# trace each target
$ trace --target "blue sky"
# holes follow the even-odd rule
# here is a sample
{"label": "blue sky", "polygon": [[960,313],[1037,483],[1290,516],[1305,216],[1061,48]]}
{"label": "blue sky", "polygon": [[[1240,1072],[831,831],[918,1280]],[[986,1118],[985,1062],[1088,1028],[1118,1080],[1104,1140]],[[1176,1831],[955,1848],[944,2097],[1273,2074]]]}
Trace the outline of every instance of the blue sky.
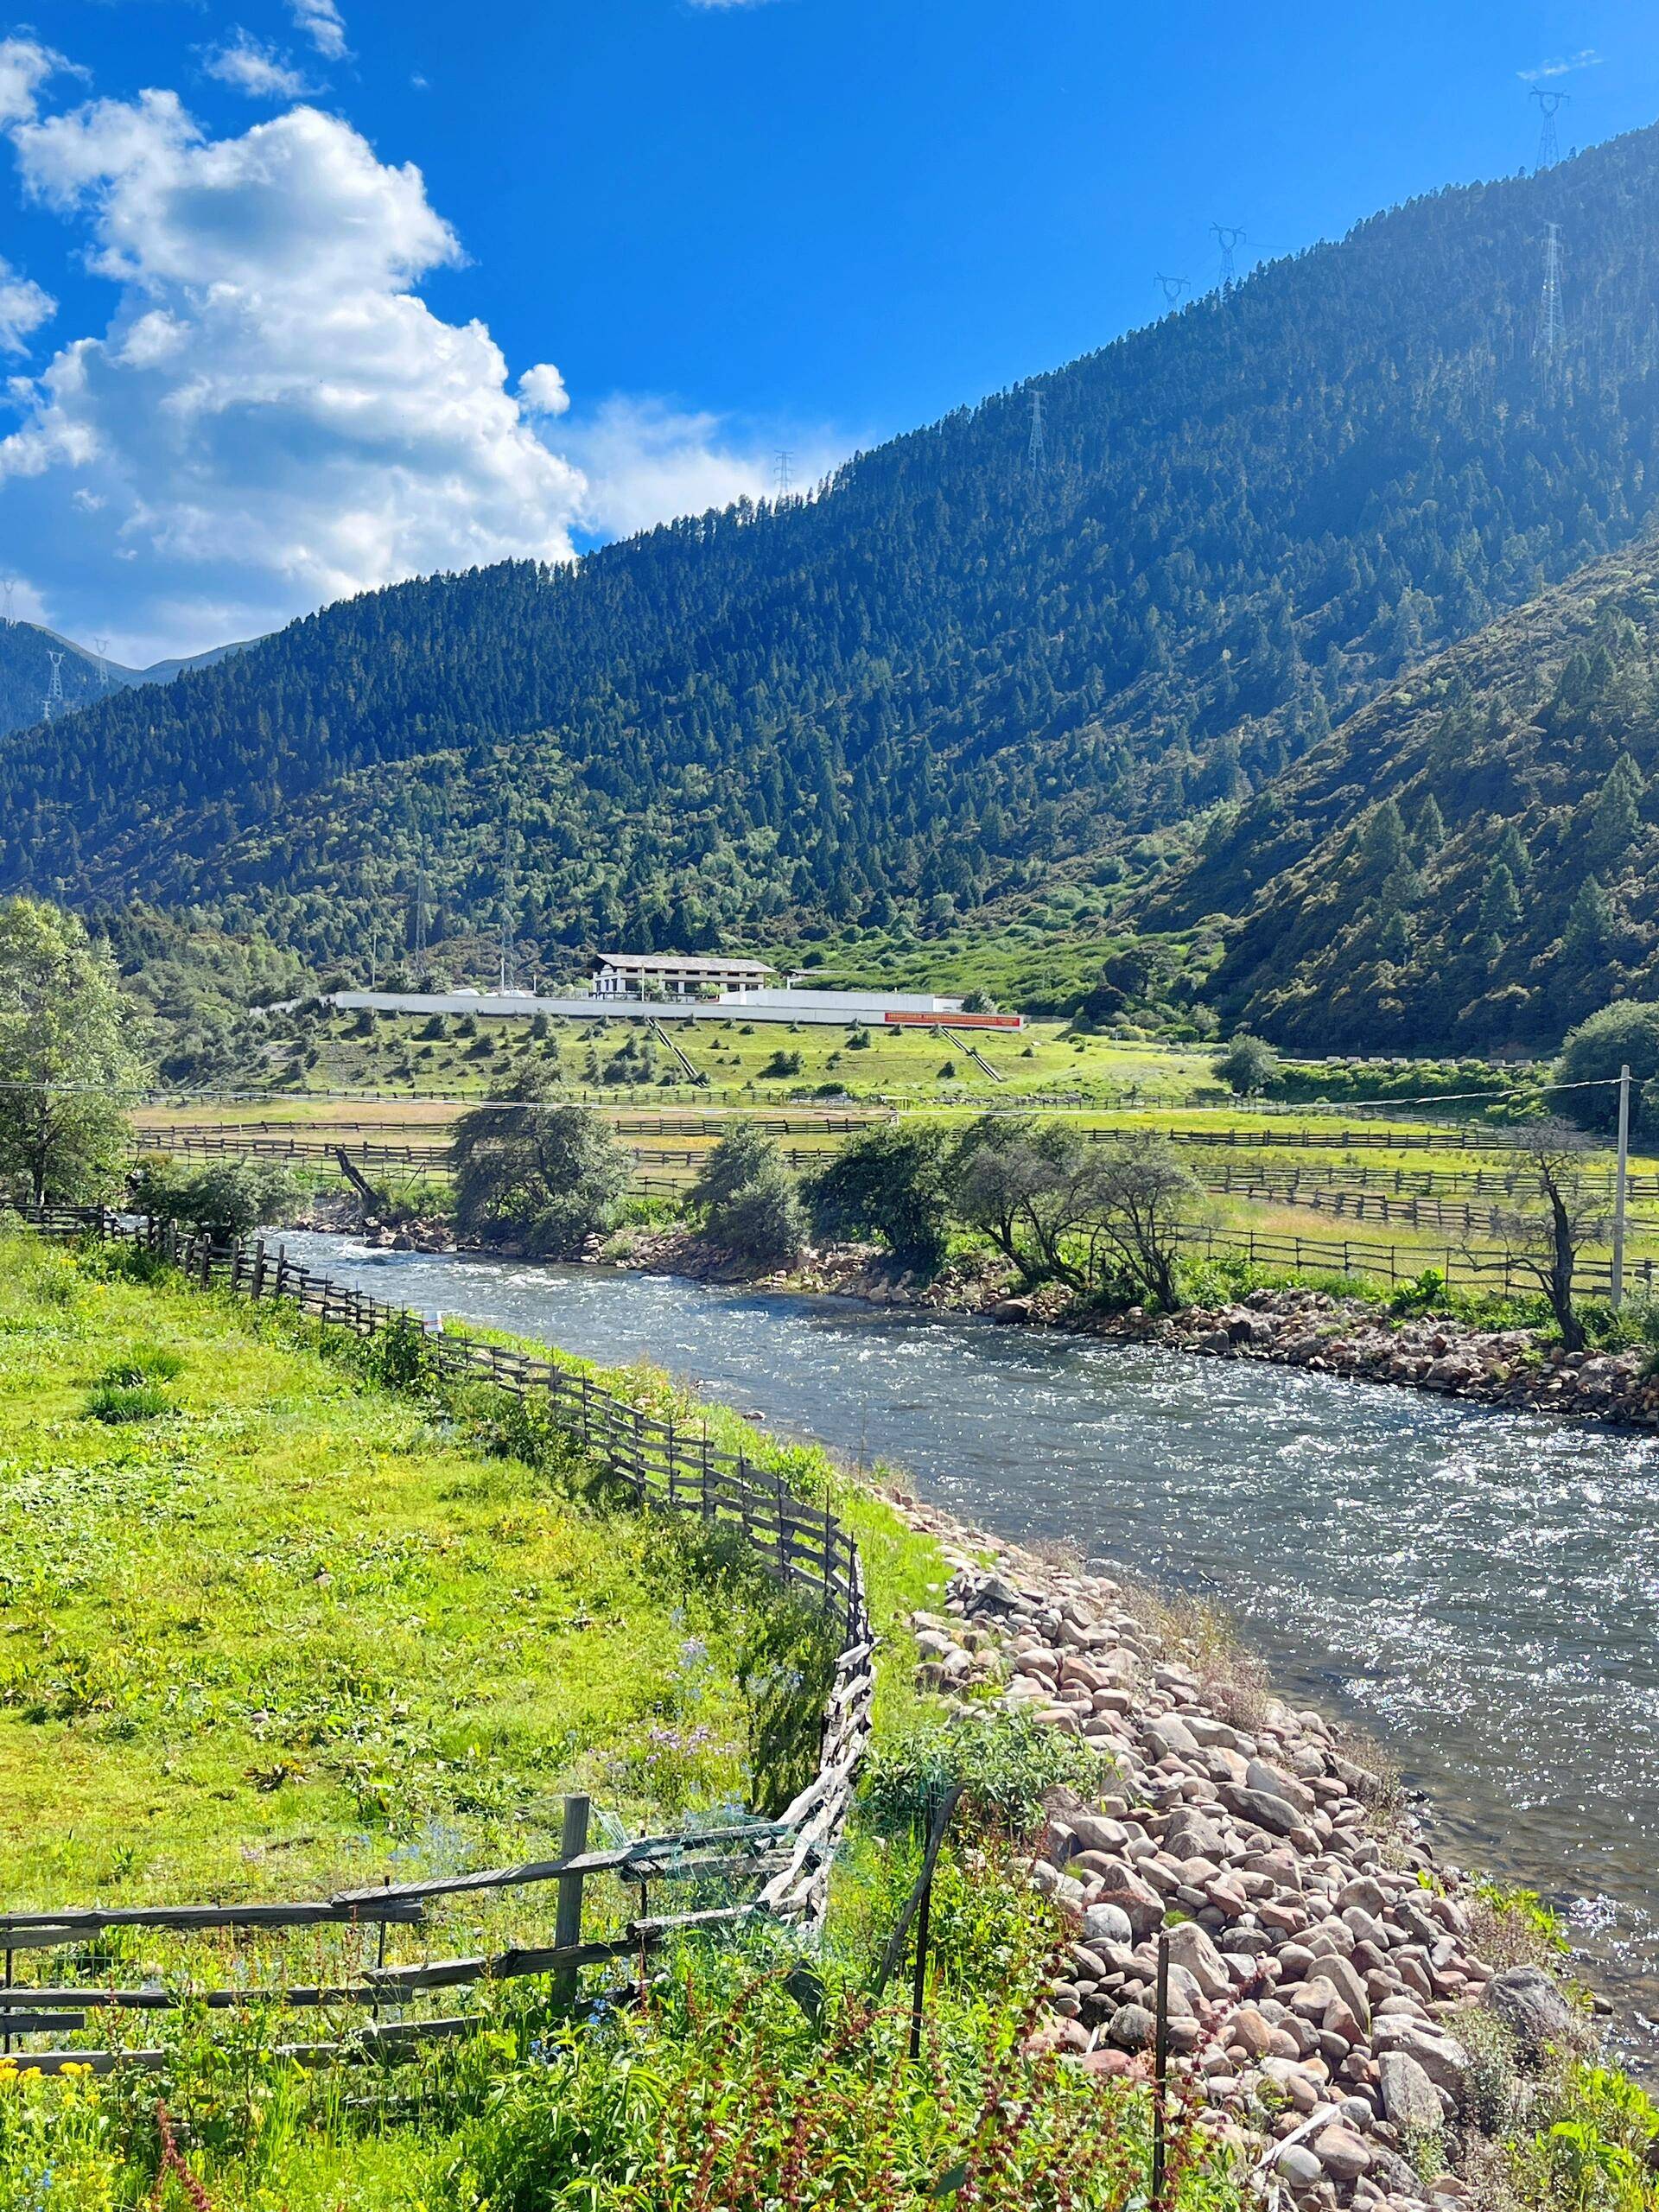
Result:
{"label": "blue sky", "polygon": [[0,565],[24,611],[131,658],[200,647],[394,576],[522,552],[551,558],[662,516],[769,486],[780,445],[806,481],[838,455],[1097,345],[1151,314],[1156,271],[1214,281],[1213,220],[1244,227],[1247,257],[1290,251],[1414,192],[1529,163],[1538,138],[1532,82],[1571,95],[1557,120],[1563,150],[1659,116],[1659,20],[1650,4],[1403,0],[1402,4],[1108,7],[1099,0],[39,0],[0,31]]}

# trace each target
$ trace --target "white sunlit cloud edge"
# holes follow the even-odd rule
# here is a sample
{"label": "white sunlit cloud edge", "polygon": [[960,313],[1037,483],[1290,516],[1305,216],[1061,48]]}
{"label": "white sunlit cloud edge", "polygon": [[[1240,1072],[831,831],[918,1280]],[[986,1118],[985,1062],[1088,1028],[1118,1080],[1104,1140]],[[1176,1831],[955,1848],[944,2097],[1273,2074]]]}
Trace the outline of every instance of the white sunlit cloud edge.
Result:
{"label": "white sunlit cloud edge", "polygon": [[1521,81],[1529,84],[1548,81],[1573,73],[1577,71],[1603,66],[1603,57],[1595,49],[1586,48],[1570,55],[1552,57],[1529,68],[1518,71],[1517,75]]}
{"label": "white sunlit cloud edge", "polygon": [[[583,544],[769,490],[773,445],[713,414],[634,394],[574,409],[557,368],[540,360],[517,378],[481,322],[445,323],[416,294],[424,275],[466,258],[414,166],[385,163],[346,122],[304,105],[223,137],[212,137],[170,92],[37,114],[42,63],[0,41],[0,87],[9,87],[8,136],[31,196],[64,215],[90,264],[124,288],[107,328],[60,346],[39,374],[8,386],[16,427],[0,437],[0,499],[11,542],[31,547],[29,584],[47,620],[71,633],[107,630],[121,659],[143,662],[271,628],[327,601],[416,575],[519,556],[566,561]],[[11,329],[38,329],[52,302],[21,273],[9,276]]]}

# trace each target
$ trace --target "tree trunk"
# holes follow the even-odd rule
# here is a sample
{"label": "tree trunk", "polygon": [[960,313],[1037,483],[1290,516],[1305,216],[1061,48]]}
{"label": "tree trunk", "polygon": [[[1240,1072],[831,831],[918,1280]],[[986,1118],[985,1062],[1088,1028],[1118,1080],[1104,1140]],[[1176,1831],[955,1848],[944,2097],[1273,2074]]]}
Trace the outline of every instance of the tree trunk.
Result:
{"label": "tree trunk", "polygon": [[1553,1262],[1550,1272],[1549,1298],[1567,1351],[1582,1351],[1586,1344],[1585,1332],[1574,1307],[1573,1293],[1576,1256],[1571,1224],[1566,1207],[1558,1195],[1551,1194],[1554,1245]]}

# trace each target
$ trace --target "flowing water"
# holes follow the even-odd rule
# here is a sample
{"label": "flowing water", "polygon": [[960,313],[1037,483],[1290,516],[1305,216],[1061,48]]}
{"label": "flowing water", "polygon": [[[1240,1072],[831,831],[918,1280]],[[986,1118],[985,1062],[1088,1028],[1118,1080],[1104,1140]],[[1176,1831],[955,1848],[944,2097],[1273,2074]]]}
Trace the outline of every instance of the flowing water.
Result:
{"label": "flowing water", "polygon": [[1648,2073],[1659,2050],[1659,1443],[1635,1435],[1455,1404],[1410,1390],[829,1300],[705,1287],[673,1277],[369,1250],[342,1237],[292,1236],[292,1254],[397,1302],[499,1325],[609,1363],[646,1358],[781,1431],[817,1439],[847,1460],[891,1462],[927,1497],[1010,1538],[1064,1537],[1136,1577],[1213,1599],[1233,1615],[1292,1701],[1345,1711],[1385,1745],[1426,1808],[1441,1851],[1538,1891],[1564,1912]]}

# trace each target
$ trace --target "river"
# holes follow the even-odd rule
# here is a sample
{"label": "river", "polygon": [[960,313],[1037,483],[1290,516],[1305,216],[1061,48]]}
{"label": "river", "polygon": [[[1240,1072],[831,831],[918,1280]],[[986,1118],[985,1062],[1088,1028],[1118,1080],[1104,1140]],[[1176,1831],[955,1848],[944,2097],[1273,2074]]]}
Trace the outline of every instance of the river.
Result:
{"label": "river", "polygon": [[648,1359],[781,1432],[817,1439],[848,1461],[902,1467],[919,1493],[1011,1539],[1065,1538],[1130,1575],[1213,1599],[1232,1615],[1292,1701],[1344,1712],[1384,1745],[1425,1808],[1442,1853],[1538,1891],[1565,1914],[1645,2074],[1659,2064],[1659,1443],[1639,1436],[1447,1402],[1412,1390],[830,1300],[709,1287],[668,1276],[369,1250],[341,1236],[288,1235],[292,1255],[399,1303],[501,1325],[608,1363]]}

